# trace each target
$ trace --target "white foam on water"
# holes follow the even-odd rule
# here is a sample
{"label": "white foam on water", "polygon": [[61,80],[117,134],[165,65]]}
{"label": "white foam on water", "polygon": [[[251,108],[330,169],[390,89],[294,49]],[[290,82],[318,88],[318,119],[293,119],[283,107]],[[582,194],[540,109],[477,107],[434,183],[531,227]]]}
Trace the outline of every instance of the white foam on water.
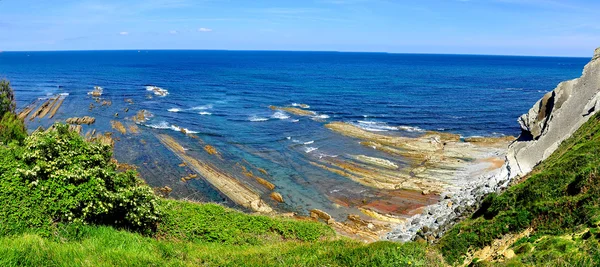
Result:
{"label": "white foam on water", "polygon": [[295,123],[299,122],[299,119],[293,119],[295,120],[291,120],[291,122]]}
{"label": "white foam on water", "polygon": [[167,90],[156,86],[146,86],[146,90],[154,92],[154,94],[158,96],[163,97],[167,96],[170,93]]}
{"label": "white foam on water", "polygon": [[359,127],[367,131],[378,132],[392,131],[396,131],[400,128],[387,125],[387,123],[383,122],[373,121],[369,121],[359,120],[354,125]]}
{"label": "white foam on water", "polygon": [[315,142],[313,141],[307,141],[309,142],[305,142],[302,144],[307,145],[312,144]]}
{"label": "white foam on water", "polygon": [[162,121],[157,123],[151,124],[144,124],[144,126],[156,129],[170,129],[171,127],[171,125],[165,121]]}
{"label": "white foam on water", "polygon": [[179,108],[172,108],[167,110],[170,112],[176,112],[174,113],[179,112],[183,111]]}
{"label": "white foam on water", "polygon": [[425,132],[425,130],[421,128],[412,126],[400,126],[396,127],[400,130],[401,130],[409,132]]}
{"label": "white foam on water", "polygon": [[306,104],[292,103],[292,106],[296,107],[300,107],[306,109],[310,108],[310,106]]}
{"label": "white foam on water", "polygon": [[284,119],[289,119],[290,117],[290,116],[286,114],[287,113],[280,111],[278,111],[274,113],[271,117],[271,118],[275,119],[286,120]]}
{"label": "white foam on water", "polygon": [[325,157],[337,158],[339,155],[330,155],[322,153],[319,154],[319,159],[321,159]]}
{"label": "white foam on water", "polygon": [[304,149],[306,153],[310,153],[318,149],[319,148],[314,147],[310,147],[306,146],[308,147],[304,147]]}
{"label": "white foam on water", "polygon": [[326,119],[330,118],[330,116],[325,114],[320,114],[322,115],[317,115],[312,118],[321,119]]}
{"label": "white foam on water", "polygon": [[200,115],[208,115],[206,116],[212,115],[212,113],[203,111],[204,112],[199,112]]}
{"label": "white foam on water", "polygon": [[252,122],[262,122],[270,120],[267,118],[255,116],[253,116],[248,119],[248,120]]}
{"label": "white foam on water", "polygon": [[208,104],[206,105],[199,106],[193,107],[189,110],[206,110],[214,108],[212,104]]}

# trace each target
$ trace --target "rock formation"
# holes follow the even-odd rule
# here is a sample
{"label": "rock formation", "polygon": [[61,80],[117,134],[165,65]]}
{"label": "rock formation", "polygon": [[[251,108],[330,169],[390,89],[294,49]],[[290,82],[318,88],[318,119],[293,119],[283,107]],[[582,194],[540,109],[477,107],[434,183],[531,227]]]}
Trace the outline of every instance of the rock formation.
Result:
{"label": "rock formation", "polygon": [[531,108],[528,113],[521,116],[518,121],[521,127],[522,133],[518,140],[510,146],[507,157],[509,167],[511,171],[511,177],[522,176],[528,173],[539,163],[551,155],[565,139],[569,137],[600,108],[600,47],[595,52],[593,59],[585,66],[582,76],[576,79],[560,83],[557,88],[548,93]]}

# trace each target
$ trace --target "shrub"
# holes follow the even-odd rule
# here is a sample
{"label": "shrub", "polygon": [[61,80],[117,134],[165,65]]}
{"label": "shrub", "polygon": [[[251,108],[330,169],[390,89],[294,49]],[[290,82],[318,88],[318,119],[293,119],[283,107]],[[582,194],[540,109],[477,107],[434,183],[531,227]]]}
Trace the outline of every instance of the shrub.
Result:
{"label": "shrub", "polygon": [[69,131],[67,125],[55,124],[51,130],[44,132],[35,132],[24,140],[22,148],[13,144],[1,153],[0,182],[0,214],[9,215],[0,217],[0,224],[6,229],[0,229],[0,232],[9,233],[33,226],[46,226],[59,222],[91,223],[117,226],[142,231],[154,230],[160,215],[158,200],[149,186],[145,186],[134,171],[118,172],[115,164],[110,161],[112,153],[110,146],[87,142],[76,133]]}
{"label": "shrub", "polygon": [[6,80],[0,80],[0,116],[1,116],[8,112],[14,113],[15,111],[16,105],[14,99],[14,94],[11,87],[10,88],[10,83]]}
{"label": "shrub", "polygon": [[27,131],[25,127],[24,122],[20,119],[13,113],[9,112],[5,112],[0,121],[0,143],[5,143],[5,144],[9,143],[14,140],[20,143],[27,137]]}

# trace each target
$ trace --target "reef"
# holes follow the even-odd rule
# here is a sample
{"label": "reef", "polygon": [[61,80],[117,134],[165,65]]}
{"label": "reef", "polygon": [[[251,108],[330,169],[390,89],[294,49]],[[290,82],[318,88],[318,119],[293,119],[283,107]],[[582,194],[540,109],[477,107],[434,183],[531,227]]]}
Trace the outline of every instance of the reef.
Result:
{"label": "reef", "polygon": [[298,108],[292,107],[283,107],[273,106],[269,106],[270,109],[274,110],[278,110],[287,112],[295,115],[302,116],[315,116],[316,114],[315,112]]}
{"label": "reef", "polygon": [[18,114],[18,118],[24,120],[29,116],[29,121],[33,121],[35,119],[42,119],[48,115],[49,119],[53,118],[62,105],[67,95],[56,95],[48,98],[43,101],[39,104],[40,100],[39,99],[35,101],[26,107]]}
{"label": "reef", "polygon": [[86,116],[80,118],[78,117],[68,118],[66,121],[67,124],[72,124],[81,125],[83,124],[90,125],[95,123],[96,119],[92,117]]}
{"label": "reef", "polygon": [[160,141],[170,150],[176,155],[192,169],[197,172],[201,176],[215,188],[226,196],[235,203],[241,206],[257,212],[265,213],[269,213],[274,210],[260,198],[260,195],[249,188],[230,175],[221,171],[210,164],[202,162],[188,155],[183,147],[171,137],[167,135],[162,134],[157,136]]}

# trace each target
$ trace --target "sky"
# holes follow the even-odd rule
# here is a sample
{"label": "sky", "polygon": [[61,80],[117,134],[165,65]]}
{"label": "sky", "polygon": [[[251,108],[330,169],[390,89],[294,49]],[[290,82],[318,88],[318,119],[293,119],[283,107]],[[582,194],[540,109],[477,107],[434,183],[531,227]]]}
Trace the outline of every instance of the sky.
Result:
{"label": "sky", "polygon": [[0,0],[0,51],[151,49],[279,50],[380,52],[401,53],[486,54],[591,57],[595,48],[600,46],[600,0],[412,0],[309,0],[297,1],[275,0],[51,0]]}

